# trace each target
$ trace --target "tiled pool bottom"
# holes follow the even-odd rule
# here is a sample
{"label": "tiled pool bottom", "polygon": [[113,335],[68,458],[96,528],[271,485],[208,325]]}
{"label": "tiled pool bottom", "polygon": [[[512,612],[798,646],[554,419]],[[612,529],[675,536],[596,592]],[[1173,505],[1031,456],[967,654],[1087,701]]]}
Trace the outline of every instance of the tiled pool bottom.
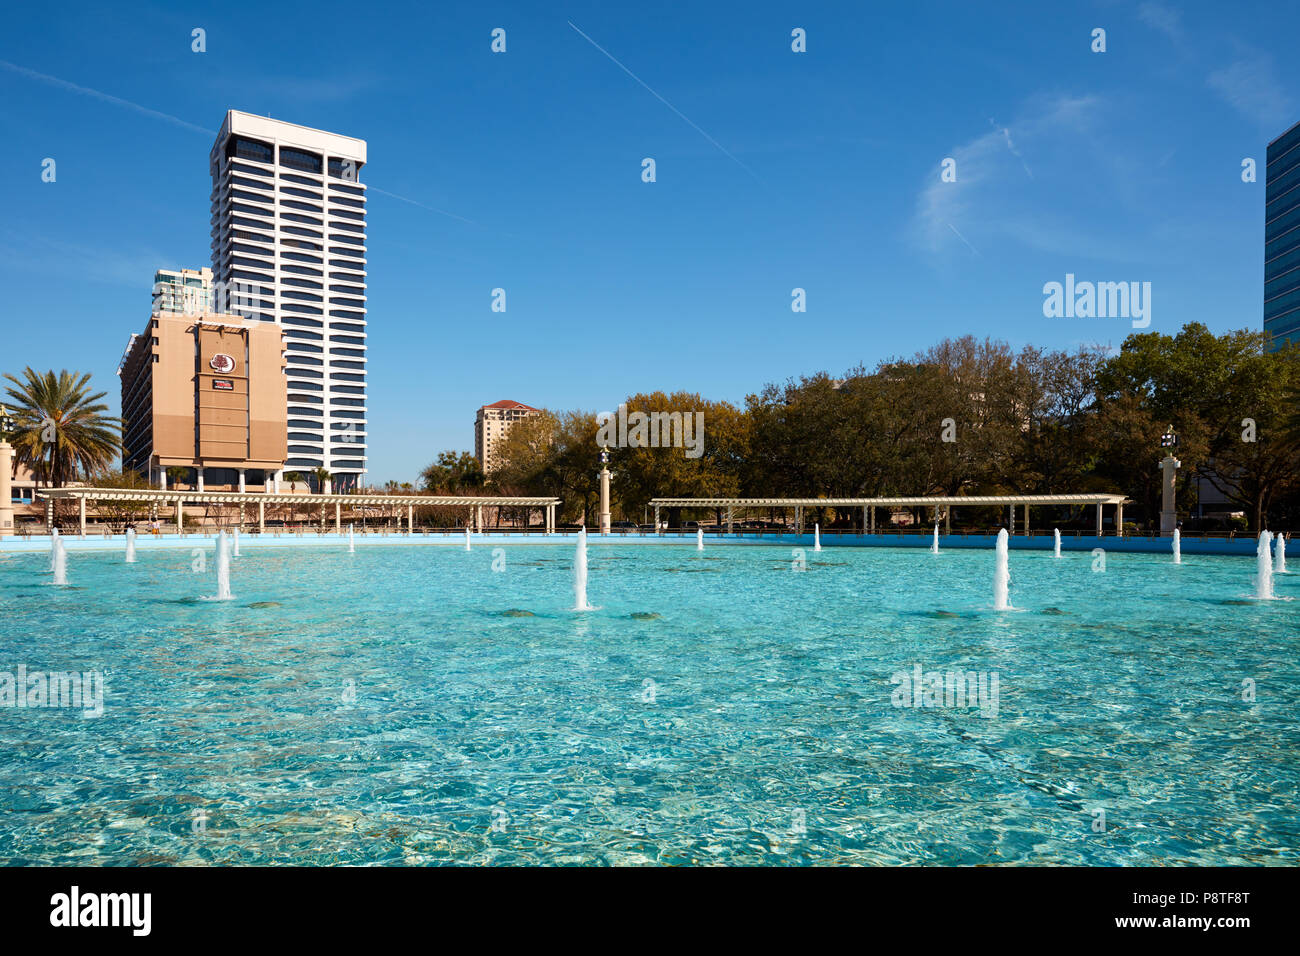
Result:
{"label": "tiled pool bottom", "polygon": [[[182,549],[143,551],[133,566],[112,552],[70,554],[68,589],[51,587],[46,554],[0,554],[0,671],[106,671],[105,714],[85,720],[77,710],[0,708],[0,861],[7,863],[507,863],[718,864],[877,863],[1294,864],[1300,856],[1299,601],[1250,602],[1252,559],[1110,554],[1103,573],[1089,554],[1012,553],[1012,612],[991,612],[992,554],[856,548],[805,552],[806,571],[793,572],[791,548],[684,549],[607,546],[590,549],[589,613],[571,612],[571,550],[518,544],[494,555],[492,548],[247,549],[232,567],[233,601],[215,602],[214,562]],[[922,670],[998,673],[998,716],[984,719],[975,708],[895,707],[894,674]],[[1278,579],[1280,596],[1300,595],[1299,575]]]}

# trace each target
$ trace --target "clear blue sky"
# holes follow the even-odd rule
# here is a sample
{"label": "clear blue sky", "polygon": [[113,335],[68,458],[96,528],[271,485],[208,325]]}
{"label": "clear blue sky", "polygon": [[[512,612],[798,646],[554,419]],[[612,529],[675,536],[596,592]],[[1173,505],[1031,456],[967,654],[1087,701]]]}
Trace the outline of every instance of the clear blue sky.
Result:
{"label": "clear blue sky", "polygon": [[[1043,318],[1043,284],[1073,273],[1081,279],[1152,282],[1153,331],[1201,320],[1215,330],[1261,326],[1263,171],[1266,142],[1300,119],[1300,15],[1292,4],[1054,3],[781,4],[777,3],[346,4],[306,3],[9,4],[0,34],[0,369],[68,367],[90,371],[117,407],[116,365],[128,337],[145,323],[154,269],[210,265],[207,150],[227,108],[243,109],[369,141],[370,481],[409,480],[442,448],[470,449],[476,407],[504,398],[555,408],[610,409],[630,391],[684,389],[738,402],[765,382],[914,352],[944,337],[971,334],[1054,347],[1123,341],[1127,320]],[[1259,183],[1241,182],[1242,158],[1259,161]],[[790,312],[792,288],[807,289],[808,313]],[[957,183],[939,183],[943,158],[957,159]],[[490,312],[492,288],[507,289],[507,313]],[[507,30],[507,53],[489,51],[493,27]],[[1092,28],[1106,29],[1107,53],[1090,52]],[[792,28],[807,30],[807,53],[790,51]],[[191,53],[192,28],[206,29],[207,53]],[[657,183],[641,182],[642,158],[657,160]],[[57,160],[57,183],[40,181],[44,157]]]}

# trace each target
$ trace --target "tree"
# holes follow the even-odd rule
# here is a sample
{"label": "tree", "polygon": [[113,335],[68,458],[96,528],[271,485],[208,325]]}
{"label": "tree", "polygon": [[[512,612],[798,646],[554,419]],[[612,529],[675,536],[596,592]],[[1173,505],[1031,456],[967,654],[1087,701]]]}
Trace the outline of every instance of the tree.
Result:
{"label": "tree", "polygon": [[468,451],[457,452],[452,450],[447,450],[439,453],[434,463],[427,466],[419,476],[425,490],[435,494],[454,495],[477,491],[485,485],[485,477],[479,465],[478,459]]}
{"label": "tree", "polygon": [[30,468],[39,484],[60,487],[71,480],[105,470],[120,451],[121,420],[106,416],[107,406],[101,402],[106,393],[89,393],[90,375],[64,371],[39,374],[27,366],[21,379],[11,375],[4,375],[12,384],[6,392],[16,404],[13,415],[15,432],[9,438],[15,449],[15,461]]}
{"label": "tree", "polygon": [[[1254,533],[1263,527],[1270,502],[1296,482],[1297,433],[1287,427],[1293,409],[1284,398],[1290,390],[1300,387],[1300,350],[1292,347],[1268,353],[1265,333],[1242,330],[1216,336],[1200,323],[1188,323],[1175,336],[1148,332],[1127,337],[1119,354],[1103,364],[1098,373],[1098,394],[1104,423],[1113,419],[1115,406],[1139,426],[1129,432],[1141,445],[1124,447],[1119,441],[1122,435],[1107,434],[1107,468],[1126,485],[1139,484],[1150,515],[1158,511],[1156,465],[1159,454],[1157,435],[1171,424],[1178,438],[1177,454],[1182,463],[1184,489],[1196,477],[1203,478],[1248,513]],[[1115,457],[1124,464],[1118,470],[1112,463]]]}
{"label": "tree", "polygon": [[[650,439],[658,445],[614,448],[612,467],[617,479],[611,486],[624,515],[640,516],[642,509],[655,497],[735,496],[740,492],[739,463],[747,446],[747,431],[742,424],[744,414],[728,403],[708,401],[695,393],[679,392],[671,394],[656,392],[629,396],[624,403],[629,417],[638,412],[650,417]],[[588,470],[596,472],[598,451],[595,430],[583,442],[583,462]]]}
{"label": "tree", "polygon": [[537,414],[513,423],[498,449],[500,464],[489,478],[497,490],[521,494],[558,497],[563,500],[563,511],[559,518],[587,523],[598,499],[596,417],[594,413],[575,411],[560,413],[544,410]]}
{"label": "tree", "polygon": [[165,473],[173,488],[179,489],[181,482],[188,480],[188,469],[180,466],[170,466],[165,469]]}
{"label": "tree", "polygon": [[297,471],[290,471],[284,474],[284,478],[290,482],[292,492],[296,491],[296,484],[304,479],[303,475]]}
{"label": "tree", "polygon": [[318,493],[324,494],[326,483],[329,482],[332,476],[329,470],[322,467],[315,467],[311,472],[317,483]]}
{"label": "tree", "polygon": [[[150,503],[142,501],[110,500],[101,500],[96,503],[99,514],[107,518],[114,531],[136,522],[150,511]],[[134,471],[112,470],[95,474],[92,479],[92,486],[97,488],[129,490],[148,489],[152,486]]]}

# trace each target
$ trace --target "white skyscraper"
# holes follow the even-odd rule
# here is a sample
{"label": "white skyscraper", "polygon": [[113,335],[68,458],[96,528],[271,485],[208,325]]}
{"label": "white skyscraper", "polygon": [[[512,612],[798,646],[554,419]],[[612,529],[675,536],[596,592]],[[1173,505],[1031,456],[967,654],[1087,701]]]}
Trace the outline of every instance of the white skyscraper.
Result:
{"label": "white skyscraper", "polygon": [[318,466],[330,470],[335,492],[354,487],[366,470],[366,275],[365,186],[358,180],[366,159],[365,141],[233,110],[228,112],[210,156],[213,274],[219,290],[240,297],[229,309],[283,326],[286,345],[288,452],[285,470],[308,474]]}

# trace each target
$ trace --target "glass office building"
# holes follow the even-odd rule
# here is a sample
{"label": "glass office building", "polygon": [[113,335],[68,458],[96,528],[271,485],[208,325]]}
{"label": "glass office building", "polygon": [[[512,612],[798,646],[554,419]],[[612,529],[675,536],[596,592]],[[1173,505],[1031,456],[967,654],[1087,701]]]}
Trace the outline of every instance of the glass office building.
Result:
{"label": "glass office building", "polygon": [[1268,144],[1267,152],[1264,274],[1264,330],[1272,335],[1271,348],[1278,348],[1288,341],[1300,341],[1300,122]]}

